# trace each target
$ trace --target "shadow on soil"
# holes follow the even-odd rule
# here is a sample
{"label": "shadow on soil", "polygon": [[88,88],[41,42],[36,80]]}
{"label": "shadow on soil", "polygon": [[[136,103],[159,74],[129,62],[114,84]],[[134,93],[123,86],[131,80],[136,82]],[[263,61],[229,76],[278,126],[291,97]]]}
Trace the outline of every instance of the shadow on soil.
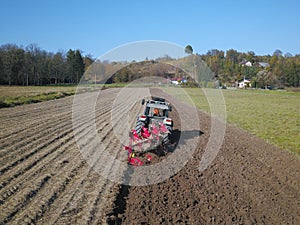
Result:
{"label": "shadow on soil", "polygon": [[169,153],[175,152],[181,138],[181,140],[180,145],[185,145],[187,140],[199,137],[203,134],[204,134],[202,131],[198,130],[181,131],[177,129],[174,130],[173,131],[170,140],[170,144],[164,148],[158,148],[154,151],[152,152],[155,153],[158,157],[164,156]]}
{"label": "shadow on soil", "polygon": [[[118,225],[122,223],[122,218],[121,216],[125,213],[126,205],[126,201],[130,191],[130,185],[120,185],[120,188],[118,193],[116,197],[116,199],[114,203],[115,207],[114,207],[113,211],[106,215],[107,217],[107,224],[110,225]],[[124,180],[126,180],[130,181],[131,177],[132,173],[133,175],[134,170],[132,167],[128,167],[127,171],[124,174]]]}
{"label": "shadow on soil", "polygon": [[177,129],[172,132],[171,143],[176,143],[176,145],[177,145],[181,137],[182,143],[183,144],[185,144],[186,141],[190,139],[192,139],[196,137],[200,137],[200,136],[205,133],[199,130],[195,130],[181,131]]}

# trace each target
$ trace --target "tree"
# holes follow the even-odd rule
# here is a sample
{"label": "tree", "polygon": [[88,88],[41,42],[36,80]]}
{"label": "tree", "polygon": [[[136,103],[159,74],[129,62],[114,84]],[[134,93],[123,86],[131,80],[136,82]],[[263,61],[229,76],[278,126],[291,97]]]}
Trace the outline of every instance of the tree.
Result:
{"label": "tree", "polygon": [[215,56],[220,59],[224,59],[224,51],[223,51],[216,49],[212,49],[208,51],[206,55],[209,57],[213,57]]}
{"label": "tree", "polygon": [[252,51],[248,51],[246,55],[246,60],[251,62],[252,63],[256,62],[255,61],[255,53]]}
{"label": "tree", "polygon": [[39,85],[39,74],[37,74],[37,65],[38,55],[41,50],[40,49],[37,45],[38,44],[31,44],[26,47],[27,56],[27,60],[26,58],[28,64],[27,67],[27,73],[28,78],[27,81],[29,80],[33,80],[30,82],[32,82],[31,84],[35,85]]}
{"label": "tree", "polygon": [[78,84],[81,78],[84,73],[85,67],[83,59],[79,50],[76,50],[75,53],[74,66],[76,78],[75,76],[75,82]]}
{"label": "tree", "polygon": [[64,82],[65,66],[64,57],[63,53],[59,52],[58,52],[51,58],[50,65],[50,75],[51,73],[50,82],[52,84],[62,83]]}
{"label": "tree", "polygon": [[281,54],[283,54],[281,50],[277,49],[276,49],[273,54],[273,56],[279,57],[283,55]]}
{"label": "tree", "polygon": [[185,48],[185,53],[189,54],[193,54],[193,47],[192,49],[191,45],[187,45]]}
{"label": "tree", "polygon": [[75,50],[69,49],[69,50],[67,53],[66,70],[67,68],[67,80],[71,83],[79,83],[80,80],[84,72],[85,68],[83,59],[79,50]]}
{"label": "tree", "polygon": [[15,84],[19,85],[23,84],[22,69],[23,71],[24,61],[24,50],[15,45],[9,44],[8,44],[1,47],[1,56],[2,72],[2,76],[1,80],[3,80],[4,84],[12,85]]}
{"label": "tree", "polygon": [[37,74],[39,79],[38,81],[38,85],[44,85],[49,84],[51,80],[50,67],[49,67],[51,59],[53,55],[52,53],[48,53],[47,51],[42,50],[38,53],[37,62]]}
{"label": "tree", "polygon": [[256,83],[256,87],[263,88],[267,88],[269,86],[279,86],[280,84],[280,82],[276,76],[271,72],[266,70],[263,70],[258,72],[256,77],[255,79]]}
{"label": "tree", "polygon": [[256,67],[252,66],[248,67],[250,66],[245,66],[247,67],[243,67],[243,73],[244,77],[250,79],[256,76],[257,72],[258,72]]}
{"label": "tree", "polygon": [[74,67],[75,63],[75,52],[71,49],[69,49],[68,53],[67,51],[66,62],[66,75],[65,79],[66,78],[65,82],[74,83],[74,79],[75,69]]}
{"label": "tree", "polygon": [[86,55],[83,59],[85,67],[85,72],[89,67],[90,66],[95,62],[93,61],[95,61],[91,55]]}
{"label": "tree", "polygon": [[226,60],[228,60],[234,63],[238,63],[238,58],[239,54],[236,50],[232,49],[228,50],[226,52]]}
{"label": "tree", "polygon": [[292,54],[288,52],[284,55],[285,58],[289,58],[292,57]]}

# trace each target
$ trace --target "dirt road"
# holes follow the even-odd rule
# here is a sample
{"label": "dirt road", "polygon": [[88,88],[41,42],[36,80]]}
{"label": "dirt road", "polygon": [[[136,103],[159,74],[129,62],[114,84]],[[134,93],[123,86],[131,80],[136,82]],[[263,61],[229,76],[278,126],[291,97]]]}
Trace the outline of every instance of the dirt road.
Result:
{"label": "dirt road", "polygon": [[[210,135],[210,116],[199,112],[200,130],[191,133],[190,137],[185,141],[180,150],[192,145],[197,145],[192,157],[180,171],[161,183],[138,187],[121,185],[104,178],[92,169],[76,143],[76,139],[94,141],[87,138],[90,128],[89,116],[85,117],[73,124],[72,119],[73,96],[62,99],[0,110],[0,224],[120,224],[243,224],[300,224],[300,164],[299,159],[231,125],[227,125],[225,140],[215,160],[205,171],[199,172],[199,164]],[[127,104],[115,103],[121,89],[109,89],[102,92],[97,101],[95,113],[95,122],[98,134],[106,150],[121,161],[126,161],[126,154],[121,148],[128,128],[134,124],[135,117],[141,109],[141,105],[130,100],[137,94],[141,96],[150,95],[149,89],[132,89],[128,92],[129,112]],[[108,161],[105,166],[111,176],[119,177],[124,173],[128,172],[128,168],[121,168],[118,163]],[[116,111],[116,115],[126,111],[128,118],[127,126],[115,132],[113,127],[125,118],[112,115],[112,109]],[[178,131],[177,135],[187,132],[178,121],[180,119],[175,109],[173,114]],[[85,105],[94,93],[82,94],[77,104]],[[171,98],[160,90],[151,90],[151,94]],[[90,115],[89,108],[79,107],[81,115]],[[156,157],[153,163],[159,162],[165,158]],[[97,151],[94,145],[90,153]],[[175,153],[168,153],[166,158]],[[196,115],[186,115],[192,117]]]}

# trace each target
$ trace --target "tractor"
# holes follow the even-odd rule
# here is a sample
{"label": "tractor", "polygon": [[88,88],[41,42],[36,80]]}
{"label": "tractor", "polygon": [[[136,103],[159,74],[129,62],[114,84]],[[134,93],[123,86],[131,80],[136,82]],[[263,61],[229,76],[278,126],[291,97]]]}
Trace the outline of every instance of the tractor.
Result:
{"label": "tractor", "polygon": [[[169,114],[172,110],[172,106],[162,98],[154,97],[148,100],[143,99],[141,103],[146,106],[145,107],[143,115],[138,116],[135,129],[129,132],[130,142],[129,146],[125,146],[125,148],[128,152],[128,160],[131,165],[138,166],[145,163],[139,159],[135,156],[160,148],[165,149],[170,142],[171,137],[173,129],[173,120],[169,116]],[[146,158],[149,163],[152,157],[146,154]]]}

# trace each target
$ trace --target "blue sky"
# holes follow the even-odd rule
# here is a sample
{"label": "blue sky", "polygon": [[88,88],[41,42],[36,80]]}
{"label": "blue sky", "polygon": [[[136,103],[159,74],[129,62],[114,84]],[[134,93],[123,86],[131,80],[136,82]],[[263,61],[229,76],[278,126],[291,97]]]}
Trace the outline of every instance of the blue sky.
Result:
{"label": "blue sky", "polygon": [[242,52],[253,51],[258,55],[271,54],[278,48],[284,53],[289,52],[293,54],[300,54],[300,4],[298,0],[258,1],[259,0],[245,1],[230,0],[224,1],[196,1],[155,1],[112,1],[54,0],[50,1],[36,0],[11,0],[1,2],[0,25],[1,32],[0,39],[0,45],[10,43],[25,46],[31,43],[35,43],[42,49],[53,52],[61,50],[78,49],[82,50],[84,54],[91,54],[96,58],[118,46],[137,41],[150,40],[158,40],[171,42],[183,46],[189,44],[194,48],[194,52],[202,54],[211,49],[227,50],[232,48]]}

